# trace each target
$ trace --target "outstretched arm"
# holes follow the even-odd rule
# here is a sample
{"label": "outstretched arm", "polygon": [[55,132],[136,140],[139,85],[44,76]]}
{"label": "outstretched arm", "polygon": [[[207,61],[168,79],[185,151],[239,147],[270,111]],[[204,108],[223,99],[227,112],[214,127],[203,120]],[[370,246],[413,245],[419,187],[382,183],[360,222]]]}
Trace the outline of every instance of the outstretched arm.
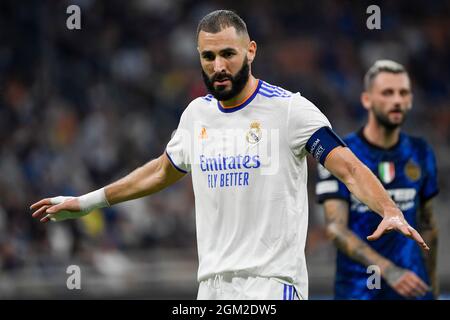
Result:
{"label": "outstretched arm", "polygon": [[165,153],[158,158],[151,161],[140,167],[121,179],[105,187],[85,195],[78,197],[65,197],[45,198],[34,204],[29,208],[36,211],[31,216],[45,223],[51,220],[58,221],[73,218],[81,217],[96,208],[103,207],[138,198],[155,193],[163,189],[181,179],[185,174],[175,169]]}
{"label": "outstretched arm", "polygon": [[403,215],[377,178],[374,175],[347,147],[338,146],[331,151],[326,158],[324,165],[332,174],[344,183],[352,194],[362,202],[366,204],[371,210],[379,214],[383,219],[373,234],[367,237],[368,240],[376,240],[384,233],[394,230],[396,230],[413,239],[425,250],[430,250],[418,232],[408,224]]}
{"label": "outstretched arm", "polygon": [[171,185],[183,177],[185,174],[175,169],[170,162],[166,153],[164,153],[159,157],[138,168],[123,178],[109,185],[105,189],[106,197],[110,205],[146,196],[157,192]]}
{"label": "outstretched arm", "polygon": [[424,296],[429,289],[426,283],[419,278],[414,272],[397,266],[391,261],[380,254],[371,247],[347,227],[348,223],[349,206],[347,202],[339,199],[329,199],[324,202],[324,206],[327,228],[327,235],[333,242],[338,249],[352,259],[366,266],[375,265],[380,268],[381,275],[392,288],[399,294],[406,297]]}

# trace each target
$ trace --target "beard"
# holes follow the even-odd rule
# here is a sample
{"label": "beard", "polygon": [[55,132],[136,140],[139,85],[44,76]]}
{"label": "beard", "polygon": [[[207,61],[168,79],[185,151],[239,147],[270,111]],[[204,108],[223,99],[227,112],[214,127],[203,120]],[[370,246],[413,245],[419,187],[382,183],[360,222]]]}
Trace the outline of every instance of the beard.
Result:
{"label": "beard", "polygon": [[396,108],[393,110],[402,112],[403,117],[400,121],[396,122],[391,121],[391,120],[388,113],[384,113],[379,110],[376,106],[372,106],[372,110],[376,120],[378,124],[385,128],[386,129],[391,131],[396,129],[402,125],[406,119],[407,111],[403,111],[399,108]]}
{"label": "beard", "polygon": [[[245,86],[248,80],[250,75],[249,70],[249,66],[247,57],[244,58],[243,64],[240,70],[234,76],[230,74],[224,73],[226,72],[214,74],[210,79],[202,69],[202,74],[205,85],[209,93],[213,95],[218,101],[225,101],[229,100],[233,98],[241,92]],[[216,87],[214,86],[214,82],[224,80],[226,79],[231,82],[231,88],[227,90],[225,86],[220,85]]]}

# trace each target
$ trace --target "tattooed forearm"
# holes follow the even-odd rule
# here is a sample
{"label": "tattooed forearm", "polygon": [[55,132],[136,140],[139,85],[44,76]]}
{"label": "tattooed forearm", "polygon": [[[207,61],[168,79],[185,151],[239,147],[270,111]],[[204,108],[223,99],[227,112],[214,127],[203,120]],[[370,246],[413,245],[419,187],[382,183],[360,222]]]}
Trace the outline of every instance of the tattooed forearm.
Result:
{"label": "tattooed forearm", "polygon": [[425,242],[430,246],[430,250],[423,252],[425,260],[426,265],[435,297],[438,297],[439,293],[439,289],[438,276],[436,271],[437,261],[438,237],[438,230],[436,221],[433,212],[432,203],[431,199],[421,206],[419,218],[419,229]]}
{"label": "tattooed forearm", "polygon": [[397,282],[404,274],[405,270],[394,265],[395,264],[391,264],[387,266],[384,271],[384,277],[385,279],[391,286]]}
{"label": "tattooed forearm", "polygon": [[328,200],[324,203],[327,226],[327,233],[329,237],[334,243],[336,247],[348,256],[366,266],[373,265],[379,266],[383,275],[389,266],[393,264],[390,261],[379,254],[374,250],[347,227],[348,217],[348,204],[341,200]]}
{"label": "tattooed forearm", "polygon": [[381,268],[385,268],[388,264],[387,260],[380,255],[367,244],[351,231],[346,228],[339,227],[333,224],[329,224],[328,229],[328,234],[338,249],[354,260],[357,261],[366,266],[373,265],[377,265]]}

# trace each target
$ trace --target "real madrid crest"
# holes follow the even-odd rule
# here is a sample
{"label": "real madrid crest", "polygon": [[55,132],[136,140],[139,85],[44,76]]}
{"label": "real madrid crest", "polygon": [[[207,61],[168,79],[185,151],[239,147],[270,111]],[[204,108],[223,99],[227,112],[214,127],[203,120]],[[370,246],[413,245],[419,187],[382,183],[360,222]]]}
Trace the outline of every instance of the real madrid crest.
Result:
{"label": "real madrid crest", "polygon": [[420,166],[411,159],[410,158],[405,166],[404,171],[404,172],[407,177],[413,182],[414,182],[420,179],[421,175],[421,170]]}
{"label": "real madrid crest", "polygon": [[256,144],[261,140],[262,134],[261,126],[260,122],[256,120],[257,121],[253,121],[250,125],[250,129],[247,131],[246,138],[247,142],[251,144]]}

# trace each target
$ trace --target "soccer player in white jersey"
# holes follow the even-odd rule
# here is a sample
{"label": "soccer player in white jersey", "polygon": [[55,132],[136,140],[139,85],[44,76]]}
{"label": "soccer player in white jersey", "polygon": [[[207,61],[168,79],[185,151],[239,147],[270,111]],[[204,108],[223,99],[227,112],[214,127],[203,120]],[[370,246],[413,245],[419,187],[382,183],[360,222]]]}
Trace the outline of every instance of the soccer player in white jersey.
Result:
{"label": "soccer player in white jersey", "polygon": [[417,241],[422,247],[427,248],[421,236],[408,223],[375,176],[354,155],[331,129],[330,123],[318,108],[298,93],[293,93],[255,78],[250,71],[256,55],[256,43],[250,40],[245,23],[236,13],[225,10],[210,12],[201,20],[197,28],[198,48],[204,81],[210,94],[193,100],[182,114],[178,128],[163,154],[110,185],[78,197],[56,197],[43,199],[30,207],[34,210],[33,216],[43,222],[56,221],[81,217],[94,209],[153,194],[174,183],[190,172],[195,196],[199,265],[198,276],[199,286],[197,299],[308,299],[308,281],[304,250],[308,219],[306,154],[311,154],[346,185],[352,193],[382,217],[382,221],[369,239],[376,240],[385,232],[396,230]]}

